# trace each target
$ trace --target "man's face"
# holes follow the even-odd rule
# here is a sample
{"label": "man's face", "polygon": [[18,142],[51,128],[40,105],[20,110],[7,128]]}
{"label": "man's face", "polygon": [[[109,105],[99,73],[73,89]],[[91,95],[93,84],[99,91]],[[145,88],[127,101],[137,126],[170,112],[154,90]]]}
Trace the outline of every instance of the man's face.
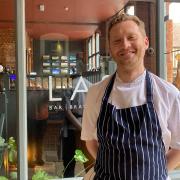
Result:
{"label": "man's face", "polygon": [[135,22],[131,20],[128,20],[123,22],[115,24],[110,31],[109,44],[110,52],[114,60],[116,61],[118,68],[122,68],[125,70],[136,70],[134,69],[141,67],[139,66],[144,67],[143,59],[144,59],[145,52],[149,45],[149,43],[148,39],[141,31],[138,26]]}

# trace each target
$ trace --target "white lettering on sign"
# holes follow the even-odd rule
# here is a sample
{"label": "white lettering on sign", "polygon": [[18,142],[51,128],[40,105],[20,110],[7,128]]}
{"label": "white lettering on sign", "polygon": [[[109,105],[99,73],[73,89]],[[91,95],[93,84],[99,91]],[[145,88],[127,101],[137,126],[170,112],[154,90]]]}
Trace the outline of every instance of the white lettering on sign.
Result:
{"label": "white lettering on sign", "polygon": [[[82,76],[80,76],[80,77],[74,91],[73,92],[73,93],[70,99],[71,101],[75,99],[74,98],[76,94],[76,93],[83,92],[88,92],[88,89],[84,80]],[[52,76],[49,76],[49,101],[62,101],[62,98],[53,98],[52,95]]]}
{"label": "white lettering on sign", "polygon": [[70,109],[71,110],[75,109],[79,109],[79,110],[84,108],[84,106],[82,105],[75,105],[70,104],[70,105],[65,107],[65,108],[61,106],[63,105],[49,105],[48,107],[49,111],[55,111],[59,110],[62,111]]}
{"label": "white lettering on sign", "polygon": [[[73,93],[70,100],[74,100],[74,98],[76,94],[76,93],[81,92],[87,92],[88,90],[87,86],[86,85],[82,76],[80,76],[80,77],[74,91],[73,92]],[[80,86],[81,85],[84,87],[80,88]]]}
{"label": "white lettering on sign", "polygon": [[62,98],[53,98],[52,95],[52,76],[49,76],[49,101],[62,101]]}

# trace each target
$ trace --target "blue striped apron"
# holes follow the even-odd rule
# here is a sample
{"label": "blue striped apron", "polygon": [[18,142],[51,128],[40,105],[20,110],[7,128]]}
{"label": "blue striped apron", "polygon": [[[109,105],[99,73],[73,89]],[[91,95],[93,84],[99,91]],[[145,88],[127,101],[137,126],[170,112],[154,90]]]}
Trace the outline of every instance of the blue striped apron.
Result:
{"label": "blue striped apron", "polygon": [[146,71],[146,92],[147,100],[146,104],[128,108],[118,109],[113,105],[108,102],[109,97],[114,84],[115,74],[114,74],[107,87],[103,97],[99,115],[97,123],[97,135],[99,143],[99,147],[95,167],[95,180],[163,180],[167,180],[167,175],[165,149],[162,139],[162,134],[161,129],[158,118],[153,105],[152,84],[150,74]]}

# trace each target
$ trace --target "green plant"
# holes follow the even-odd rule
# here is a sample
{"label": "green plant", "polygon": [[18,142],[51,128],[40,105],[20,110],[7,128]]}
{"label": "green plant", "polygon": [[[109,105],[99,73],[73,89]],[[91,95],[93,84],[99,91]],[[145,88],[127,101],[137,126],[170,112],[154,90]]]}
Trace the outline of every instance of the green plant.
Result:
{"label": "green plant", "polygon": [[[0,136],[0,169],[3,161],[3,156],[5,148],[7,148],[8,152],[8,162],[11,164],[15,164],[17,161],[17,147],[15,139],[12,137],[9,138],[6,144],[5,139]],[[11,179],[17,179],[17,172],[11,172],[10,175],[11,175]],[[8,180],[7,177],[3,176],[0,176],[0,180]]]}
{"label": "green plant", "polygon": [[[64,174],[66,170],[73,160],[77,161],[75,162],[86,163],[88,161],[89,161],[80,149],[76,149],[75,151],[75,155],[73,157],[67,165],[62,172],[61,178],[62,177],[63,179],[64,175]],[[77,173],[79,174],[75,176],[79,176],[83,171],[84,173],[84,170],[79,173]]]}
{"label": "green plant", "polygon": [[5,139],[0,136],[0,147],[6,146],[7,144],[6,142],[5,144]]}
{"label": "green plant", "polygon": [[2,176],[0,176],[0,180],[8,180],[6,177]]}
{"label": "green plant", "polygon": [[41,170],[36,170],[34,175],[32,176],[32,180],[47,180],[57,178],[53,176],[49,176],[45,171],[40,169]]}
{"label": "green plant", "polygon": [[12,172],[11,171],[9,175],[11,180],[17,180],[17,172],[15,171]]}
{"label": "green plant", "polygon": [[[62,178],[64,177],[64,174],[67,168],[73,160],[78,161],[76,162],[84,163],[88,161],[88,160],[81,150],[80,149],[76,149],[75,152],[74,156],[73,157],[66,167],[64,169],[62,172],[62,175],[59,177]],[[32,176],[32,180],[47,180],[55,178],[60,178],[58,177],[49,176],[47,172],[43,170],[37,170],[36,172],[35,170],[35,174]],[[84,168],[81,172],[76,175],[76,177],[78,176],[85,171]]]}
{"label": "green plant", "polygon": [[[8,143],[5,143],[5,139],[0,136],[0,153],[1,153],[0,155],[2,155],[2,152],[5,148],[6,146],[8,149],[8,159],[9,163],[13,164],[16,163],[17,159],[17,147],[16,142],[14,138],[15,137],[10,137],[7,142]],[[4,157],[0,156],[0,166],[2,162],[2,158]]]}
{"label": "green plant", "polygon": [[17,147],[16,142],[14,138],[15,137],[10,137],[8,140],[8,160],[10,164],[15,164],[17,161]]}

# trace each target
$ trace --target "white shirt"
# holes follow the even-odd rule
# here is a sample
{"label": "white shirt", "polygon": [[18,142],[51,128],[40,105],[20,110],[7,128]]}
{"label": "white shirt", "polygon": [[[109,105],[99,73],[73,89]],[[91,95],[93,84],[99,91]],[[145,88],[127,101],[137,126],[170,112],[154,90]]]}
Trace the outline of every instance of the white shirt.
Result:
{"label": "white shirt", "polygon": [[[180,149],[180,93],[178,89],[174,86],[155,75],[151,73],[150,74],[152,80],[153,90],[153,101],[156,112],[158,117],[162,132],[163,141],[167,152],[170,146],[175,149]],[[142,105],[146,103],[146,80],[145,82],[146,70],[145,72],[132,82],[130,83],[123,83],[116,73],[114,84],[109,98],[109,102],[114,105],[119,109]],[[99,114],[100,109],[103,95],[106,87],[112,76],[112,75],[103,80],[91,86],[88,92],[84,109],[83,116],[82,125],[81,140],[97,140],[97,121]]]}

